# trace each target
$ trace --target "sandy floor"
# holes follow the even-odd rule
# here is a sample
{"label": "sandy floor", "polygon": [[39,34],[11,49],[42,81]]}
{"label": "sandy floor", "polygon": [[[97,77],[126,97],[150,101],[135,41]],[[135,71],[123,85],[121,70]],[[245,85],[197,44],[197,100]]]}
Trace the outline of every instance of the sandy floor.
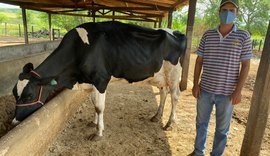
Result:
{"label": "sandy floor", "polygon": [[[72,119],[68,122],[66,127],[61,133],[53,144],[49,149],[46,156],[69,156],[74,155],[79,156],[92,155],[96,156],[101,155],[106,155],[110,156],[117,155],[153,155],[164,156],[168,155],[179,156],[185,156],[193,150],[193,146],[195,135],[195,104],[196,102],[191,93],[193,69],[196,56],[192,54],[191,60],[188,89],[181,94],[181,99],[178,104],[176,125],[172,131],[163,131],[162,127],[166,122],[168,118],[170,110],[170,96],[168,96],[166,103],[163,121],[159,123],[150,122],[150,118],[154,115],[158,107],[159,101],[158,91],[155,87],[147,86],[140,86],[124,84],[110,85],[107,92],[106,107],[104,116],[105,126],[104,136],[100,141],[94,142],[87,138],[96,130],[88,125],[94,118],[94,105],[89,101],[85,101]],[[241,104],[236,106],[231,126],[228,144],[224,154],[226,156],[234,156],[239,155],[244,134],[246,122],[252,94],[252,89],[255,81],[255,77],[258,65],[257,61],[252,61],[252,66],[246,87],[243,92],[243,99]],[[0,98],[0,137],[5,134],[10,127],[9,123],[13,117],[14,109],[14,100],[12,96],[8,96]],[[270,156],[270,119],[269,119],[261,150],[261,156]],[[213,116],[210,123],[209,136],[207,142],[206,156],[208,156],[211,150],[215,123]]]}
{"label": "sandy floor", "polygon": [[[3,46],[16,45],[25,44],[25,41],[23,37],[7,36],[0,36],[0,47]],[[29,43],[33,43],[45,41],[49,41],[49,39],[41,38],[29,38]]]}

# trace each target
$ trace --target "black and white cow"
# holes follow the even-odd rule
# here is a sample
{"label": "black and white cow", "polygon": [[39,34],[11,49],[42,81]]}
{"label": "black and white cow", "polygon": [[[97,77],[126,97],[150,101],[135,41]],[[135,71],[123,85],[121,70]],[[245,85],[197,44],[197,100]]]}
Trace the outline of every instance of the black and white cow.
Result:
{"label": "black and white cow", "polygon": [[[66,34],[57,49],[42,62],[35,70],[30,62],[23,67],[23,71],[19,76],[19,80],[13,89],[13,93],[16,99],[16,107],[15,118],[13,122],[21,121],[38,109],[43,106],[53,92],[62,88],[67,88],[72,89],[75,83],[86,83],[94,85],[94,94],[93,98],[97,114],[95,122],[98,126],[98,136],[102,136],[102,131],[104,130],[103,117],[103,113],[105,105],[105,92],[108,84],[112,77],[126,79],[129,83],[141,81],[145,82],[147,81],[157,85],[161,90],[161,101],[165,101],[168,88],[173,98],[177,101],[179,93],[179,87],[180,71],[179,58],[184,54],[186,45],[186,37],[177,31],[173,31],[169,32],[161,29],[157,30],[118,22],[104,22],[100,23],[85,23],[73,29]],[[161,106],[152,120],[155,120],[161,117],[164,103],[161,102]],[[173,106],[173,112],[167,125],[168,128],[173,120],[176,104],[174,101]],[[171,78],[178,80],[170,80]]]}

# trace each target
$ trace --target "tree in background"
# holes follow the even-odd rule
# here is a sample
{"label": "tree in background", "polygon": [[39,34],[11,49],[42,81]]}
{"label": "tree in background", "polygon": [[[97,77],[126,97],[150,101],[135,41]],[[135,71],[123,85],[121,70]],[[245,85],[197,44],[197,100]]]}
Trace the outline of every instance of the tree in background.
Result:
{"label": "tree in background", "polygon": [[242,0],[240,4],[241,5],[240,9],[241,17],[241,22],[244,23],[245,26],[244,26],[246,30],[250,31],[253,35],[254,34],[262,36],[265,36],[266,34],[267,29],[267,25],[269,21],[270,15],[270,8],[266,1],[260,0]]}
{"label": "tree in background", "polygon": [[[267,0],[241,0],[240,2],[239,17],[237,21],[236,22],[239,27],[247,30],[253,34],[254,35],[264,36],[266,35],[267,25],[268,22],[270,17],[270,8],[268,3],[267,5]],[[218,9],[219,9],[220,0],[199,0],[198,2],[201,6],[205,8],[204,15],[203,17],[199,17],[197,16],[196,20],[199,18],[203,18],[204,23],[208,29],[210,29],[216,27],[219,23]]]}
{"label": "tree in background", "polygon": [[1,23],[7,20],[8,18],[5,14],[1,13],[0,14],[0,23]]}

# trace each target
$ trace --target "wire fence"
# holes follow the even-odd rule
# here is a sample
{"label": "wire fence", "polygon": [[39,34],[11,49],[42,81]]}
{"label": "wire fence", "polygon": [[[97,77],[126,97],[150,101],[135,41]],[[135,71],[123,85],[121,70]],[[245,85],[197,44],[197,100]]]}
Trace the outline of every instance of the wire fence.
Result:
{"label": "wire fence", "polygon": [[[14,24],[4,23],[0,23],[0,36],[12,36],[23,37],[24,35],[24,29],[22,24]],[[38,27],[39,26],[31,25],[29,26],[28,27],[28,37],[33,38],[49,38],[49,32],[47,29]],[[264,44],[264,40],[262,39],[256,39],[252,40],[252,48],[257,52],[261,52]],[[63,37],[63,36],[60,31],[60,29],[52,29],[52,38],[53,40],[58,39]],[[192,48],[193,53],[198,47],[200,41],[200,37],[194,36],[193,35]]]}
{"label": "wire fence", "polygon": [[[24,29],[22,24],[17,24],[1,23],[0,26],[0,36],[11,36],[20,37],[24,37]],[[37,26],[32,25],[28,26],[28,37],[33,38],[49,38],[49,30],[46,30],[48,29],[38,27],[38,26]],[[53,37],[53,39],[57,39],[62,37],[60,31],[60,29],[53,29],[52,33]]]}

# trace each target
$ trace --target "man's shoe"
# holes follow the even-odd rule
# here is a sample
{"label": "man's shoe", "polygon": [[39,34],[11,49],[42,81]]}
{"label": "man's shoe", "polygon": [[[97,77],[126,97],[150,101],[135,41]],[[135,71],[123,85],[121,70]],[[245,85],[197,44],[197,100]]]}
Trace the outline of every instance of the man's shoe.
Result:
{"label": "man's shoe", "polygon": [[194,151],[188,155],[186,156],[204,156],[204,153],[203,155],[199,155],[194,152],[196,151]]}

